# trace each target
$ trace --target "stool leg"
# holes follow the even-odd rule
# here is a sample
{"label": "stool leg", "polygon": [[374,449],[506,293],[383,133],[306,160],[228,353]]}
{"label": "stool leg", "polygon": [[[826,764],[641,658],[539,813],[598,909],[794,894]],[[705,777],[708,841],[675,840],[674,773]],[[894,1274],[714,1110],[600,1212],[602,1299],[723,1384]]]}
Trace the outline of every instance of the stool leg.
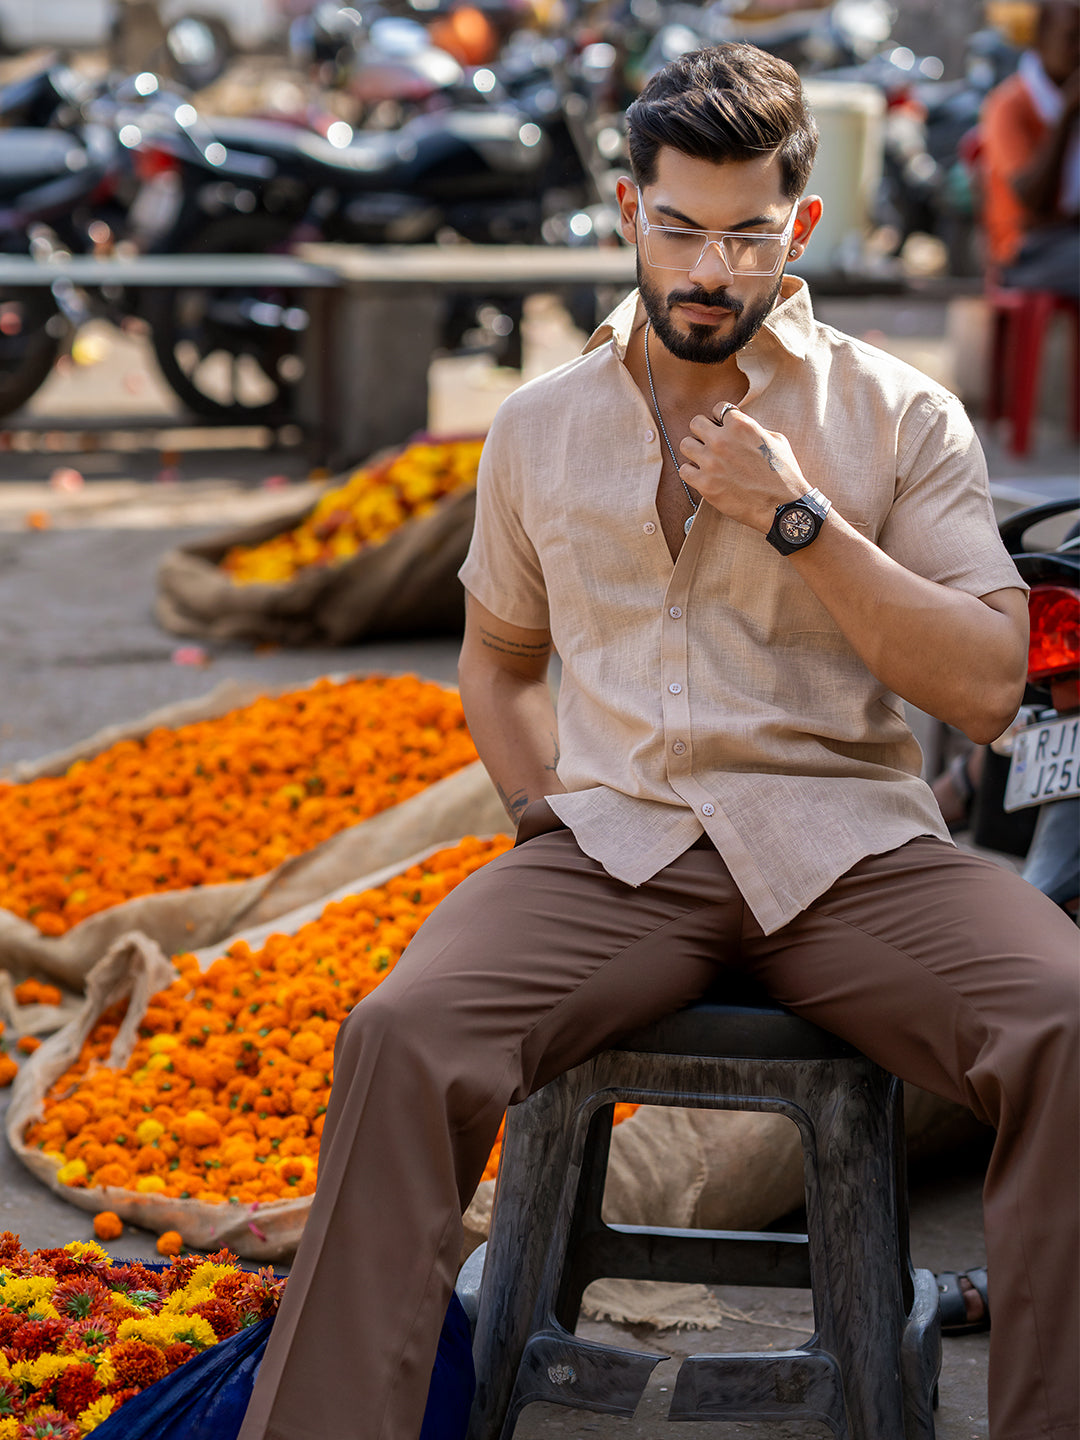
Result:
{"label": "stool leg", "polygon": [[528,1335],[547,1325],[546,1298],[554,1295],[560,1277],[548,1275],[549,1256],[562,1256],[580,1159],[573,1152],[583,1139],[584,1126],[574,1124],[574,1111],[588,1088],[574,1081],[586,1065],[559,1078],[508,1112],[481,1287],[474,1344],[477,1386],[468,1440],[498,1440]]}
{"label": "stool leg", "polygon": [[815,1162],[807,1166],[807,1211],[815,1296],[823,1298],[817,1318],[820,1341],[840,1362],[852,1440],[905,1440],[905,1408],[901,1368],[904,1317],[901,1304],[906,1257],[900,1255],[899,1224],[894,1195],[894,1150],[900,1113],[898,1082],[868,1062],[861,1085],[852,1085],[849,1071],[839,1071],[832,1086],[807,1075],[803,1100],[814,1126]]}

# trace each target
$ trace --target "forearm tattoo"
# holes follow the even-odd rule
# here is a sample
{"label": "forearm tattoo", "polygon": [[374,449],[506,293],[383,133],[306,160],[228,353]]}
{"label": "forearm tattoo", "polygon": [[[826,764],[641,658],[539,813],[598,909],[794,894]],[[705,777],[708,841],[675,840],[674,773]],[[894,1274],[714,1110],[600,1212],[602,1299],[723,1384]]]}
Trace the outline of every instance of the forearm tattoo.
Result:
{"label": "forearm tattoo", "polygon": [[508,795],[501,784],[496,781],[496,788],[500,799],[509,817],[516,825],[530,802],[528,794],[524,788],[517,789],[512,795]]}
{"label": "forearm tattoo", "polygon": [[552,760],[550,764],[545,764],[544,769],[552,773],[556,773],[561,754],[559,744],[556,736],[552,733],[551,738],[554,748]]}
{"label": "forearm tattoo", "polygon": [[779,466],[774,463],[777,457],[767,444],[763,442],[758,448],[765,458],[770,469],[775,472],[779,472]]}

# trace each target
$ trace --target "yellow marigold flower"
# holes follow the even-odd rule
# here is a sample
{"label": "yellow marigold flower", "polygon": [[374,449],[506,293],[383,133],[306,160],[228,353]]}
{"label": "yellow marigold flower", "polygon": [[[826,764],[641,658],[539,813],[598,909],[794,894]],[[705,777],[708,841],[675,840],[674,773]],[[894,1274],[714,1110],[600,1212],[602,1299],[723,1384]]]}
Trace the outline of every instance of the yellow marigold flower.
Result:
{"label": "yellow marigold flower", "polygon": [[48,1302],[56,1287],[57,1281],[55,1277],[35,1276],[17,1277],[5,1271],[0,1278],[0,1300],[12,1310],[25,1311],[41,1302]]}
{"label": "yellow marigold flower", "polygon": [[140,1175],[135,1184],[135,1191],[142,1193],[162,1193],[166,1188],[166,1183],[163,1177],[157,1174]]}
{"label": "yellow marigold flower", "polygon": [[154,1071],[166,1069],[173,1063],[171,1057],[168,1053],[162,1052],[152,1054],[144,1068],[150,1071]]}
{"label": "yellow marigold flower", "polygon": [[122,1342],[134,1339],[163,1348],[172,1343],[174,1330],[177,1322],[176,1317],[156,1315],[123,1320],[117,1330],[117,1339]]}
{"label": "yellow marigold flower", "polygon": [[148,1117],[140,1122],[136,1128],[136,1137],[140,1145],[151,1144],[165,1133],[165,1127],[160,1121]]}
{"label": "yellow marigold flower", "polygon": [[60,1183],[70,1185],[77,1179],[84,1178],[87,1174],[87,1165],[82,1159],[76,1158],[61,1166],[57,1173],[57,1178]]}
{"label": "yellow marigold flower", "polygon": [[231,1265],[217,1264],[210,1261],[206,1261],[194,1270],[185,1289],[213,1287],[218,1281],[236,1273]]}
{"label": "yellow marigold flower", "polygon": [[[81,1434],[86,1435],[90,1433],[107,1419],[115,1407],[115,1398],[110,1395],[103,1395],[78,1414],[77,1423]],[[0,1440],[6,1440],[1,1431]]]}
{"label": "yellow marigold flower", "polygon": [[19,1361],[11,1366],[11,1378],[21,1385],[25,1384],[31,1390],[38,1389],[48,1381],[61,1374],[71,1364],[71,1357],[51,1354],[44,1354],[32,1360]]}
{"label": "yellow marigold flower", "polygon": [[183,1341],[193,1345],[200,1350],[217,1343],[218,1337],[209,1322],[202,1315],[185,1315],[175,1329],[173,1337],[175,1341]]}
{"label": "yellow marigold flower", "polygon": [[169,1296],[162,1307],[160,1314],[177,1316],[186,1314],[196,1305],[213,1298],[213,1287],[211,1283],[197,1285],[190,1283]]}
{"label": "yellow marigold flower", "polygon": [[175,1035],[159,1034],[152,1037],[148,1043],[148,1048],[151,1054],[156,1054],[174,1051],[179,1047],[180,1041]]}
{"label": "yellow marigold flower", "polygon": [[110,1259],[108,1253],[95,1241],[82,1242],[73,1240],[63,1247],[65,1252],[77,1259],[81,1259],[97,1261],[105,1261]]}
{"label": "yellow marigold flower", "polygon": [[0,1440],[18,1440],[19,1431],[21,1422],[17,1417],[7,1417],[0,1420]]}
{"label": "yellow marigold flower", "polygon": [[108,1355],[99,1353],[90,1357],[95,1366],[97,1381],[106,1389],[115,1382],[116,1376],[115,1368]]}

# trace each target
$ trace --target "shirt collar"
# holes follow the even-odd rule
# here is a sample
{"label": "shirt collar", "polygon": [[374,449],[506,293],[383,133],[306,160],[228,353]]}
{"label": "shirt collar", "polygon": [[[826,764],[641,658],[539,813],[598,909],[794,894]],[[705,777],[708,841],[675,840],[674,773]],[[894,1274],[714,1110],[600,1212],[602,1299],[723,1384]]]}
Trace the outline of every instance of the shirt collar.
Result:
{"label": "shirt collar", "polygon": [[[810,341],[814,319],[808,286],[803,278],[789,274],[783,280],[778,300],[758,333],[758,340],[770,339],[797,360],[805,359]],[[636,288],[617,306],[594,332],[583,349],[583,355],[614,340],[615,353],[620,361],[624,360],[631,335],[645,323],[645,313]]]}

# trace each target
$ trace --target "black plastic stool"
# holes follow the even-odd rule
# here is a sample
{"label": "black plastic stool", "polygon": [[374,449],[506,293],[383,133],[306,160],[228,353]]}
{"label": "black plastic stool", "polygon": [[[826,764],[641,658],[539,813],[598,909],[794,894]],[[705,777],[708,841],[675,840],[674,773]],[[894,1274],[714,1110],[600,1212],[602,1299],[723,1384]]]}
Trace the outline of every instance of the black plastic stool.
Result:
{"label": "black plastic stool", "polygon": [[[574,1335],[583,1290],[600,1277],[733,1285],[809,1287],[813,1293],[815,1334],[804,1346],[786,1351],[691,1355],[680,1366],[668,1415],[671,1420],[816,1419],[827,1423],[839,1440],[934,1440],[933,1407],[941,1358],[937,1287],[930,1271],[913,1271],[908,1250],[906,1171],[901,1084],[850,1046],[762,997],[742,1006],[703,1002],[666,1018],[560,1077],[508,1113],[489,1241],[463,1268],[457,1289],[475,1318],[477,1390],[468,1440],[510,1440],[521,1409],[537,1400],[630,1417],[655,1366],[666,1357],[591,1343]],[[808,1235],[660,1229],[605,1225],[600,1214],[615,1102],[778,1112],[796,1122],[803,1142]]]}

